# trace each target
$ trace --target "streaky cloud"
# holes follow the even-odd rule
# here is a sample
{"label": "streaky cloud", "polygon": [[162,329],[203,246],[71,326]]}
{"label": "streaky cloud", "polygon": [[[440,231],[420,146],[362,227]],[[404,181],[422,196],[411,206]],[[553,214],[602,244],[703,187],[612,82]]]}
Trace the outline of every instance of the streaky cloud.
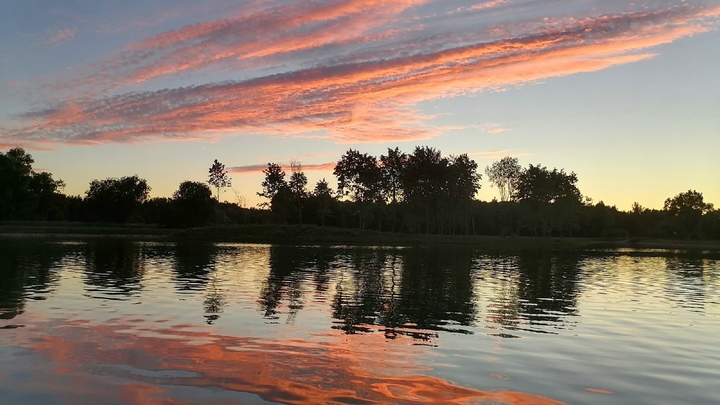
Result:
{"label": "streaky cloud", "polygon": [[[116,91],[112,93],[85,91],[16,116],[19,125],[8,126],[0,143],[48,144],[57,143],[89,144],[112,142],[126,143],[163,140],[196,140],[244,133],[320,137],[339,143],[390,142],[428,139],[453,129],[430,125],[431,117],[421,115],[417,106],[421,102],[538,83],[555,77],[594,72],[617,66],[649,60],[658,54],[658,46],[711,30],[720,13],[720,6],[678,6],[613,14],[565,16],[497,25],[474,30],[449,26],[445,32],[423,32],[423,24],[400,18],[406,10],[423,6],[423,1],[382,2],[350,0],[321,3],[292,3],[274,8],[251,10],[241,16],[189,26],[130,45],[118,55],[130,56],[125,65],[112,60],[101,66],[107,71],[79,79],[86,90],[107,79],[113,89],[121,89],[169,74],[207,68],[235,67],[243,58],[284,61],[288,68],[243,79],[145,91]],[[245,38],[247,33],[270,21],[308,41],[293,42],[281,33],[256,43]],[[322,63],[304,66],[307,58],[319,55]],[[338,52],[337,46],[351,43],[353,53]],[[485,132],[500,133],[503,128],[485,128]],[[491,8],[505,2],[478,3]]]}
{"label": "streaky cloud", "polygon": [[[258,173],[267,168],[267,164],[255,164],[251,165],[247,165],[231,167],[227,169],[229,173],[236,174],[254,173]],[[337,162],[326,162],[328,163],[312,164],[302,164],[302,171],[324,171],[333,170]],[[287,172],[289,172],[291,168],[290,164],[281,164],[282,169]]]}

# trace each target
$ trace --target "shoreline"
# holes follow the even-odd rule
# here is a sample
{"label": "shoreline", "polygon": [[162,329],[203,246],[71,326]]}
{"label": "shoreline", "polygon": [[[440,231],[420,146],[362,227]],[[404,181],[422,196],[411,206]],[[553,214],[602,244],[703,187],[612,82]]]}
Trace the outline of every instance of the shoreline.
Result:
{"label": "shoreline", "polygon": [[81,224],[72,226],[25,226],[0,226],[0,238],[18,238],[81,240],[86,239],[127,239],[140,241],[261,243],[266,244],[391,246],[460,245],[502,249],[544,248],[565,250],[590,249],[616,249],[620,248],[643,249],[655,249],[720,252],[720,241],[698,240],[625,239],[617,240],[597,238],[563,237],[513,237],[466,235],[436,235],[393,233],[343,228],[321,227],[313,225],[235,225],[213,226],[180,230],[158,228],[85,226]]}

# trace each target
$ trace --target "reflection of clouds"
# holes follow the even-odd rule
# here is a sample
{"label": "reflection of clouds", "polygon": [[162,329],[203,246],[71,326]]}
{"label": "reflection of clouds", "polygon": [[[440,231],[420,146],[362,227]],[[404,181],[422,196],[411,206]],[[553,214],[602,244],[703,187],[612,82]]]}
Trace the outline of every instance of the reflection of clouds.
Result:
{"label": "reflection of clouds", "polygon": [[[72,321],[59,328],[49,324],[36,324],[37,328],[54,331],[41,337],[32,332],[21,335],[24,345],[48,359],[53,363],[37,362],[29,365],[33,371],[30,377],[21,381],[13,381],[22,392],[52,393],[66,399],[103,400],[118,398],[129,404],[155,404],[208,403],[204,399],[232,398],[236,392],[256,394],[265,400],[293,404],[361,403],[376,404],[391,402],[453,404],[487,401],[510,404],[560,404],[553,400],[516,392],[486,392],[459,386],[439,378],[421,375],[423,368],[414,362],[415,356],[423,351],[422,347],[397,345],[388,353],[384,337],[378,334],[362,335],[350,341],[332,332],[313,341],[297,339],[267,340],[217,335],[207,332],[186,330],[180,327],[172,328],[154,327],[149,322],[139,326],[136,320],[118,320],[102,325]],[[186,402],[187,387],[193,388],[194,401]],[[152,329],[158,337],[135,331]]]}

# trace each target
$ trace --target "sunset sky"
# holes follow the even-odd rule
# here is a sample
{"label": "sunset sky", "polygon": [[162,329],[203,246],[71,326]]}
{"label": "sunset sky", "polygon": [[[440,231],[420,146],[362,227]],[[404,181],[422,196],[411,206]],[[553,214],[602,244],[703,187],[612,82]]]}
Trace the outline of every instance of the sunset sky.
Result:
{"label": "sunset sky", "polygon": [[[311,185],[323,177],[335,186],[332,166],[349,147],[378,156],[395,145],[410,153],[416,145],[429,145],[449,154],[468,153],[482,168],[505,155],[519,157],[521,165],[540,164],[576,172],[582,194],[627,211],[635,200],[649,208],[661,208],[665,199],[692,188],[703,193],[706,201],[720,205],[720,0],[489,0],[301,0],[196,1],[162,0],[58,1],[54,0],[3,2],[0,7],[0,150],[21,146],[35,157],[35,169],[49,171],[66,182],[65,194],[84,194],[91,180],[136,174],[148,180],[153,196],[170,196],[183,180],[205,181],[214,158],[230,169],[234,189],[224,192],[223,199],[236,202],[238,194],[254,207],[263,176],[260,170],[269,162],[285,164],[294,159],[303,163]],[[499,194],[485,179],[478,198],[488,201]]]}

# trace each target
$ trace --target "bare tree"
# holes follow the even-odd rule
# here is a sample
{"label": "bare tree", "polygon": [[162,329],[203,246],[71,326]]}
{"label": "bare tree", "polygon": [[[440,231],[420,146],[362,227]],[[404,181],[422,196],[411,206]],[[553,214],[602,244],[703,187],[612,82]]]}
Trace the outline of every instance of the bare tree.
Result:
{"label": "bare tree", "polygon": [[494,162],[491,166],[486,167],[485,172],[491,184],[499,189],[501,201],[510,201],[515,199],[515,191],[518,177],[519,177],[522,170],[517,158],[507,156],[498,161]]}

